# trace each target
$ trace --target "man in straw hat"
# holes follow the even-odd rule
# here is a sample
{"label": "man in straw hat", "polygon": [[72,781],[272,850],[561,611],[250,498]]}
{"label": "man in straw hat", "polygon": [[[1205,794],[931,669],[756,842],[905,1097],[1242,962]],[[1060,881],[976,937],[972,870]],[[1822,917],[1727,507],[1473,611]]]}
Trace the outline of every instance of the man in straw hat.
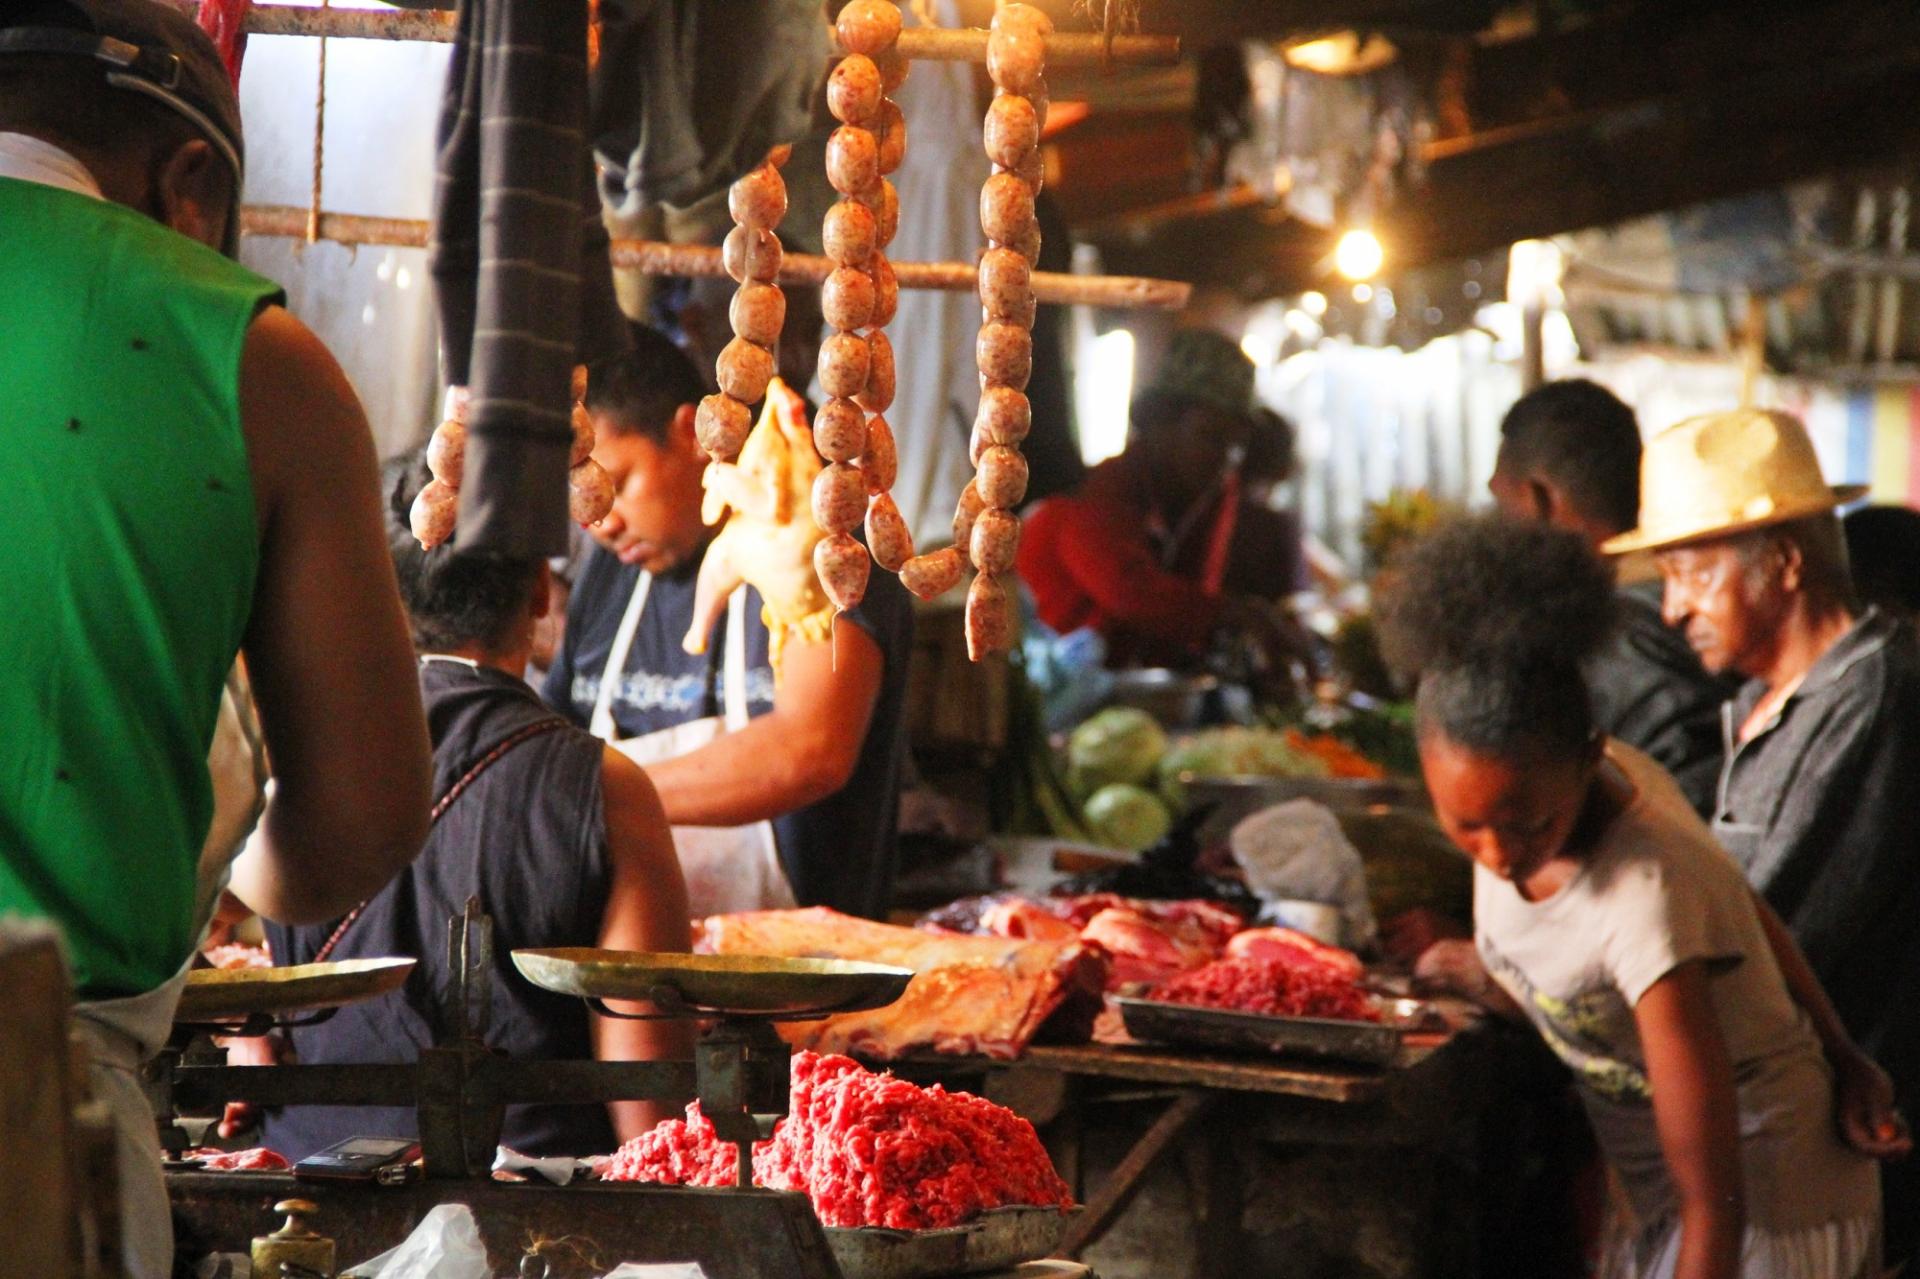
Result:
{"label": "man in straw hat", "polygon": [[[1604,544],[1610,554],[1652,550],[1664,580],[1663,617],[1681,631],[1711,673],[1739,673],[1748,682],[1722,712],[1726,752],[1713,821],[1715,832],[1793,933],[1854,1038],[1890,1072],[1905,1104],[1920,1099],[1920,659],[1911,630],[1877,610],[1856,611],[1837,507],[1863,494],[1861,486],[1828,487],[1802,423],[1783,412],[1746,409],[1687,419],[1653,439],[1644,453],[1639,527]],[[1912,1258],[1920,1230],[1920,1171],[1910,1164],[1882,1166],[1889,1265]]]}

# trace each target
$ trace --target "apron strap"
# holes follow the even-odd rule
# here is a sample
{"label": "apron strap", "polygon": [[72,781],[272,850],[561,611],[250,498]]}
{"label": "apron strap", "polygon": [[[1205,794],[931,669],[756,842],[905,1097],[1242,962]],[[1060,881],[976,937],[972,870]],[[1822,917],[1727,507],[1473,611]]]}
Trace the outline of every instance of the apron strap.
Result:
{"label": "apron strap", "polygon": [[[529,740],[565,728],[568,724],[562,717],[554,716],[528,724],[502,740],[453,783],[434,805],[430,813],[430,825],[435,825],[456,800],[487,770],[515,748]],[[325,962],[370,903],[371,897],[356,905],[342,920],[309,962],[316,964]]]}
{"label": "apron strap", "polygon": [[738,731],[748,724],[750,717],[746,657],[746,603],[747,587],[742,585],[729,598],[724,672],[725,686],[724,722],[729,732]]}
{"label": "apron strap", "polygon": [[623,674],[637,629],[646,606],[652,580],[651,572],[642,570],[614,635],[602,673],[595,704],[589,722],[589,732],[606,742],[616,740],[618,733],[612,710],[614,691]]}

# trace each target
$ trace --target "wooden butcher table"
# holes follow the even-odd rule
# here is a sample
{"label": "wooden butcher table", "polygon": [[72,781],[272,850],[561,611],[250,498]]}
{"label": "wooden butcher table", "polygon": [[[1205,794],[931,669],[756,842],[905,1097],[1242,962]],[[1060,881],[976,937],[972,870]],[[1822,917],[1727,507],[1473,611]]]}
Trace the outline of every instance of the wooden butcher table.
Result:
{"label": "wooden butcher table", "polygon": [[[925,1057],[891,1065],[908,1078],[975,1089],[1021,1113],[1042,1129],[1060,1171],[1087,1206],[1059,1252],[1074,1259],[1089,1253],[1109,1279],[1124,1279],[1130,1268],[1116,1226],[1140,1216],[1126,1211],[1173,1154],[1184,1169],[1191,1220],[1177,1223],[1186,1253],[1172,1270],[1169,1257],[1133,1258],[1137,1273],[1205,1279],[1263,1273],[1420,1279],[1489,1272],[1482,1221],[1507,1219],[1504,1169],[1515,1134],[1515,1092],[1558,1090],[1530,1040],[1505,1027],[1477,1025],[1450,1033],[1409,1036],[1396,1061],[1384,1068],[1201,1053],[1160,1046],[1034,1046],[1017,1062]],[[1117,1130],[1131,1142],[1110,1150]]]}

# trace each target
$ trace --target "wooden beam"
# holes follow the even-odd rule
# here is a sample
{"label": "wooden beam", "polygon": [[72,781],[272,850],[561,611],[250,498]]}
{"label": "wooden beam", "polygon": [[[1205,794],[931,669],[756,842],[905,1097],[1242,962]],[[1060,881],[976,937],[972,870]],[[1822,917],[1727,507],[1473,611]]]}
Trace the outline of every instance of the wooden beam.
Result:
{"label": "wooden beam", "polygon": [[[1874,54],[1732,78],[1688,95],[1578,111],[1445,141],[1430,148],[1425,183],[1405,191],[1375,225],[1388,253],[1387,272],[1494,251],[1517,240],[1605,225],[1920,153],[1920,33],[1909,41],[1885,44]],[[1225,284],[1251,293],[1286,293],[1333,284],[1326,267],[1338,231],[1309,227],[1266,210],[1242,210],[1229,215],[1171,223],[1139,241],[1116,235],[1103,240],[1109,269]]]}
{"label": "wooden beam", "polygon": [[1920,43],[1887,51],[1874,60],[1809,66],[1728,83],[1707,94],[1595,115],[1585,113],[1565,127],[1536,126],[1503,135],[1454,140],[1434,154],[1424,186],[1406,193],[1379,228],[1393,262],[1425,262],[1465,256],[1524,239],[1601,225],[1785,184],[1920,149]]}
{"label": "wooden beam", "polygon": [[[1245,39],[1267,39],[1355,28],[1395,33],[1470,34],[1485,29],[1500,6],[1492,0],[1144,0],[1140,7],[1141,25],[1146,30],[1179,31],[1188,50]],[[1086,22],[1077,0],[1031,0],[1061,24]],[[960,0],[960,21],[983,27],[991,18],[995,0]],[[1097,2],[1092,7],[1097,15],[1101,7]]]}
{"label": "wooden beam", "polygon": [[1618,110],[1635,103],[1692,95],[1756,75],[1882,55],[1885,49],[1915,39],[1915,8],[1904,0],[1754,0],[1740,4],[1647,4],[1615,10],[1574,28],[1519,39],[1464,47],[1451,65],[1443,88],[1459,111],[1441,111],[1442,124],[1459,119],[1476,135],[1544,119],[1568,118],[1583,112]]}

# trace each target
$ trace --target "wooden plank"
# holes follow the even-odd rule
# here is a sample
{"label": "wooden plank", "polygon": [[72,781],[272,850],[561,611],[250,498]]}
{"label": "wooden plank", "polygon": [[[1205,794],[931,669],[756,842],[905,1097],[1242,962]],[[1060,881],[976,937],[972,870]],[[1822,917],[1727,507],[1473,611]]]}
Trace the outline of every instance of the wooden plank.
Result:
{"label": "wooden plank", "polygon": [[7,1222],[5,1273],[62,1279],[77,1272],[74,1140],[71,1119],[74,1098],[69,1094],[67,976],[55,939],[44,933],[32,941],[0,934],[0,988],[8,992],[9,1009],[0,1020],[0,1146],[16,1156],[6,1176],[0,1179],[0,1221]]}
{"label": "wooden plank", "polygon": [[1392,1070],[1410,1067],[1426,1055],[1427,1049],[1410,1049],[1404,1061],[1386,1071],[1336,1065],[1261,1060],[1247,1057],[1205,1056],[1163,1049],[1133,1049],[1093,1044],[1081,1046],[1030,1046],[1022,1061],[1027,1066],[1050,1067],[1067,1073],[1097,1078],[1236,1092],[1270,1094],[1351,1104],[1372,1101],[1384,1092]]}
{"label": "wooden plank", "polygon": [[1055,1255],[1076,1261],[1085,1250],[1101,1237],[1137,1195],[1145,1179],[1162,1156],[1198,1122],[1216,1102],[1213,1094],[1197,1089],[1179,1094],[1103,1183],[1101,1189],[1069,1229]]}
{"label": "wooden plank", "polygon": [[841,1279],[811,1204],[802,1195],[772,1191],[591,1183],[554,1187],[538,1181],[509,1185],[482,1179],[419,1182],[398,1187],[300,1181],[281,1173],[168,1173],[169,1198],[188,1235],[219,1251],[246,1251],[249,1239],[276,1224],[269,1207],[278,1199],[305,1198],[319,1205],[314,1228],[336,1241],[342,1265],[362,1261],[401,1242],[431,1209],[443,1203],[463,1203],[473,1210],[493,1274],[516,1274],[531,1241],[569,1241],[578,1247],[549,1251],[552,1279],[585,1279],[603,1274],[618,1262],[664,1263],[697,1261],[711,1279]]}

